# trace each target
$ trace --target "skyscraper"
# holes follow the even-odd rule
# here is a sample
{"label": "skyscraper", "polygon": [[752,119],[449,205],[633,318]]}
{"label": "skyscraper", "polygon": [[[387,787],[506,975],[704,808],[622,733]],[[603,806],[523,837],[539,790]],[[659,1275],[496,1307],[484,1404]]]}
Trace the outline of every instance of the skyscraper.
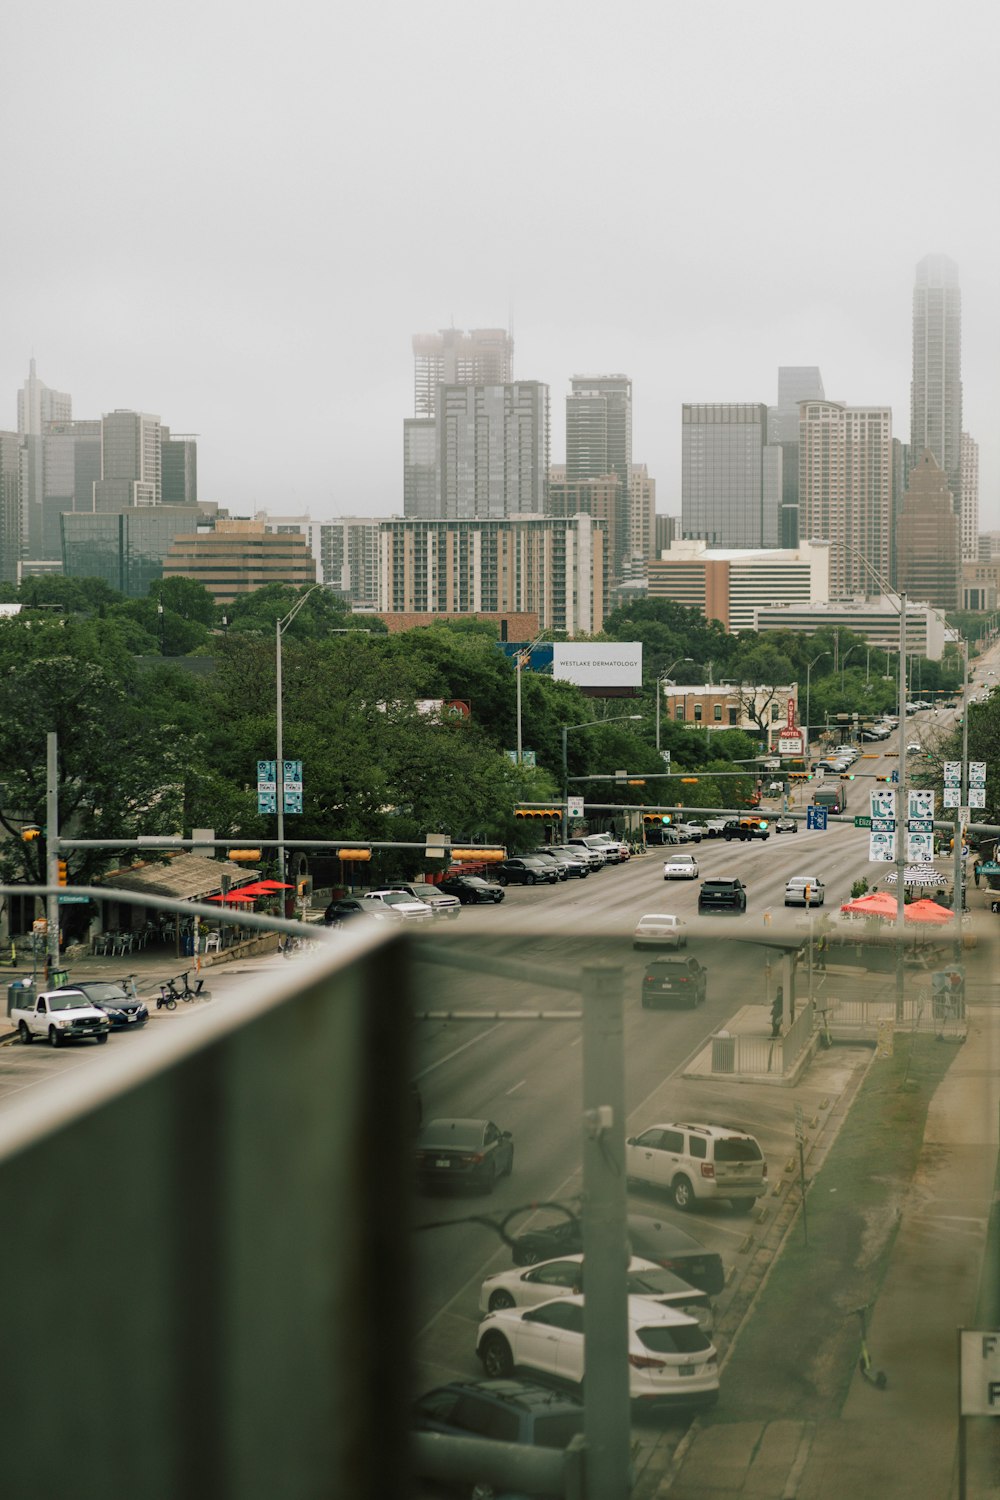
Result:
{"label": "skyscraper", "polygon": [[415,361],[415,397],[414,412],[417,417],[435,416],[436,394],[438,385],[506,385],[513,381],[513,337],[503,329],[475,329],[468,332],[451,328],[432,334],[413,334],[412,344]]}
{"label": "skyscraper", "polygon": [[930,451],[945,474],[958,514],[961,510],[961,441],[962,417],[961,348],[961,297],[957,264],[943,254],[928,255],[918,263],[913,298],[913,368],[911,390],[911,463],[922,464],[924,450]]}
{"label": "skyscraper", "polygon": [[17,397],[18,419],[18,433],[23,436],[41,436],[44,431],[44,424],[50,421],[69,421],[72,416],[72,401],[70,395],[50,389],[37,377],[35,359],[31,358],[29,368],[29,375]]}
{"label": "skyscraper", "polygon": [[701,539],[716,547],[745,547],[778,546],[780,533],[781,481],[781,448],[768,443],[768,408],[760,403],[701,403],[682,406],[682,530],[685,538]]}
{"label": "skyscraper", "polygon": [[498,385],[439,385],[436,425],[438,499],[436,517],[446,519],[497,519],[520,514],[544,514],[546,510],[549,461],[549,387],[539,382],[525,381]]}
{"label": "skyscraper", "polygon": [[768,408],[768,443],[779,446],[782,454],[781,473],[781,507],[779,525],[779,544],[785,548],[797,546],[799,538],[798,494],[798,466],[800,403],[804,400],[825,400],[825,393],[819,367],[795,367],[778,368],[778,401],[776,406]]}
{"label": "skyscraper", "polygon": [[979,555],[978,541],[979,525],[979,445],[970,434],[963,432],[960,439],[961,495],[961,552],[963,561],[975,562]]}
{"label": "skyscraper", "polygon": [[566,481],[570,486],[615,475],[618,481],[620,523],[611,536],[609,566],[612,579],[620,578],[631,550],[632,384],[628,376],[617,375],[573,375],[566,407]]}
{"label": "skyscraper", "polygon": [[148,506],[161,504],[161,426],[159,416],[119,409],[101,418],[101,478],[94,484],[94,510],[113,511],[135,506]]}
{"label": "skyscraper", "polygon": [[197,443],[194,435],[171,434],[170,429],[163,425],[161,432],[161,503],[191,506],[197,504]]}
{"label": "skyscraper", "polygon": [[800,534],[802,541],[826,540],[832,543],[830,562],[830,598],[880,592],[878,584],[864,562],[889,582],[891,539],[892,449],[891,410],[887,407],[854,408],[832,401],[804,401],[801,406],[799,465]]}
{"label": "skyscraper", "polygon": [[897,525],[897,584],[914,601],[926,602],[943,610],[954,610],[961,603],[960,527],[945,473],[929,449],[925,449],[918,464],[911,471],[907,491],[903,498]]}

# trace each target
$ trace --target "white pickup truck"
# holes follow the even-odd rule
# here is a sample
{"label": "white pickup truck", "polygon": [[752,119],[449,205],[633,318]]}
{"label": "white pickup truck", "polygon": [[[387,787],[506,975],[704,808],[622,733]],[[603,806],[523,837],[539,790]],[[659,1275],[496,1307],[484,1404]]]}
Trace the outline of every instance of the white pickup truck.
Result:
{"label": "white pickup truck", "polygon": [[47,1038],[51,1046],[58,1047],[68,1040],[93,1037],[100,1043],[106,1043],[110,1025],[109,1016],[90,1002],[82,992],[68,989],[42,993],[33,996],[26,994],[22,1004],[12,1007],[10,1017],[23,1043],[30,1044],[36,1037]]}

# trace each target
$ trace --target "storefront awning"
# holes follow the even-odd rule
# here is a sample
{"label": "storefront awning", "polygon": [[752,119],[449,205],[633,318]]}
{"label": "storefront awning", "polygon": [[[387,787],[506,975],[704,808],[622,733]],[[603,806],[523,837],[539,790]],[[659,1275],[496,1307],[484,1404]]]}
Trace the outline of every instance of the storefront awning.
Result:
{"label": "storefront awning", "polygon": [[223,877],[228,877],[230,885],[237,888],[258,873],[234,862],[214,860],[201,855],[186,852],[170,855],[165,862],[146,863],[112,871],[101,877],[98,883],[107,890],[110,898],[118,890],[191,901],[201,900],[222,891]]}

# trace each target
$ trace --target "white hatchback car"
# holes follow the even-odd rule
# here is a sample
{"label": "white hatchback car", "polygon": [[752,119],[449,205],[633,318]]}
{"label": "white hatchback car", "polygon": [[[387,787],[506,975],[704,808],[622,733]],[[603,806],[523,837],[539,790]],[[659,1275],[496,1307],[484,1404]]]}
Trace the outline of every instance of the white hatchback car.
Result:
{"label": "white hatchback car", "polygon": [[823,906],[825,902],[825,887],[823,881],[816,875],[801,875],[790,878],[786,885],[784,901],[785,906],[801,905],[805,907]]}
{"label": "white hatchback car", "polygon": [[645,914],[637,923],[633,936],[633,948],[654,947],[680,948],[687,945],[686,923],[675,914]]}
{"label": "white hatchback car", "polygon": [[[584,1294],[584,1255],[578,1253],[538,1263],[529,1267],[516,1266],[485,1278],[481,1285],[479,1308],[481,1316],[506,1308],[534,1306],[556,1298]],[[711,1332],[713,1307],[711,1296],[655,1262],[633,1255],[628,1264],[627,1292],[629,1296],[642,1296],[695,1318],[706,1332]]]}
{"label": "white hatchback car", "polygon": [[[713,1406],[717,1401],[719,1386],[718,1356],[714,1346],[695,1319],[638,1295],[627,1300],[629,1393],[632,1400],[689,1408]],[[574,1294],[528,1308],[509,1308],[489,1314],[481,1321],[477,1337],[477,1353],[489,1378],[507,1378],[516,1367],[546,1374],[566,1383],[582,1384],[584,1377],[584,1298]]]}
{"label": "white hatchback car", "polygon": [[663,876],[664,880],[675,879],[699,879],[699,866],[696,858],[692,853],[680,852],[670,856],[664,861],[663,870]]}

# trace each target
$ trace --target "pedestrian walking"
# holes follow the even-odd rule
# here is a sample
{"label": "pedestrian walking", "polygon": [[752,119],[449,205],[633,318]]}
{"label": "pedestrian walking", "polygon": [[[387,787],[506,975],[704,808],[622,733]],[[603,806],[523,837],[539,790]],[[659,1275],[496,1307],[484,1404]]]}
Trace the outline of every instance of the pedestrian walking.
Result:
{"label": "pedestrian walking", "polygon": [[772,1039],[780,1038],[784,1007],[783,998],[783,988],[779,983],[771,1008],[771,1035]]}
{"label": "pedestrian walking", "polygon": [[973,875],[975,886],[978,887],[980,883],[980,864],[978,860],[976,860],[973,866]]}
{"label": "pedestrian walking", "polygon": [[821,931],[815,946],[815,962],[818,970],[825,972],[826,968],[826,963],[828,943],[828,938],[825,931]]}

